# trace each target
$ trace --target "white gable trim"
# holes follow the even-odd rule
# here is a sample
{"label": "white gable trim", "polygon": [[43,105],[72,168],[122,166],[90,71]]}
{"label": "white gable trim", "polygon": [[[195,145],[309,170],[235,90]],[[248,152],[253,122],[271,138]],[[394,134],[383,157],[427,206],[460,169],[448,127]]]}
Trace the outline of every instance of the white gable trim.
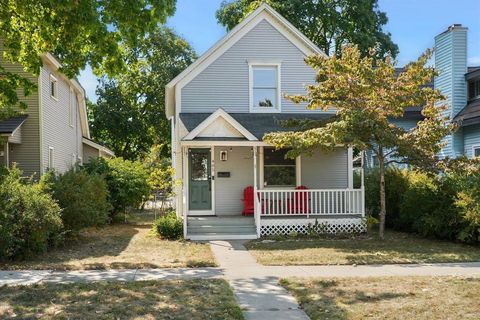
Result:
{"label": "white gable trim", "polygon": [[258,139],[252,134],[236,120],[230,115],[226,112],[223,109],[219,108],[198,125],[198,126],[185,136],[183,140],[192,140],[195,138],[216,120],[220,117],[224,119],[228,123],[239,132],[247,139],[250,141],[258,141]]}
{"label": "white gable trim", "polygon": [[226,35],[213,46],[204,54],[166,85],[166,92],[165,101],[167,118],[178,115],[180,107],[180,89],[188,83],[212,63],[263,20],[267,21],[278,31],[284,36],[306,55],[319,54],[325,56],[327,55],[289,22],[267,4],[263,3],[253,12],[249,15]]}

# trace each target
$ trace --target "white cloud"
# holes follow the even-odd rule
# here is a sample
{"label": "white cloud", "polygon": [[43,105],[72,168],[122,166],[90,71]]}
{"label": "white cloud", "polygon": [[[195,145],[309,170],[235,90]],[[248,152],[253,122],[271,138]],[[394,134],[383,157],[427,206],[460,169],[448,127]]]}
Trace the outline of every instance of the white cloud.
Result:
{"label": "white cloud", "polygon": [[480,65],[480,56],[476,56],[468,58],[468,65],[470,65],[475,66]]}

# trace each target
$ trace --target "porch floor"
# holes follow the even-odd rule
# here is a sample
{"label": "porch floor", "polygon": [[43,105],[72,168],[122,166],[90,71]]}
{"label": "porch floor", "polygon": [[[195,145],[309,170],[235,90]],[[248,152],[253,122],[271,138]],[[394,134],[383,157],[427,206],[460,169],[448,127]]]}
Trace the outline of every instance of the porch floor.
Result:
{"label": "porch floor", "polygon": [[193,240],[221,240],[244,239],[257,239],[256,230],[253,216],[191,216],[187,218],[187,238]]}

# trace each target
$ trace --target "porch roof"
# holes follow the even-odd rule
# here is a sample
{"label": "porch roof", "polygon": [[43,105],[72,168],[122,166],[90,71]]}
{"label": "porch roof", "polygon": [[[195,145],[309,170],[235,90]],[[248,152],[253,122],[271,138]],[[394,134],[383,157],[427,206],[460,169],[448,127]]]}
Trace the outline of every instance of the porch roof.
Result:
{"label": "porch roof", "polygon": [[[273,132],[290,131],[296,128],[284,127],[281,122],[286,120],[297,119],[324,120],[328,119],[334,115],[324,113],[320,114],[290,113],[280,113],[276,114],[268,113],[228,113],[246,129],[257,138],[261,141],[266,133]],[[189,132],[193,130],[208,117],[212,113],[180,113],[180,118]]]}
{"label": "porch roof", "polygon": [[454,117],[453,121],[454,121],[461,124],[461,126],[467,126],[476,124],[480,123],[480,99],[477,99],[470,102]]}
{"label": "porch roof", "polygon": [[3,120],[0,121],[0,134],[12,134],[16,129],[20,127],[27,118],[29,116],[25,115],[19,115],[21,116],[16,116]]}

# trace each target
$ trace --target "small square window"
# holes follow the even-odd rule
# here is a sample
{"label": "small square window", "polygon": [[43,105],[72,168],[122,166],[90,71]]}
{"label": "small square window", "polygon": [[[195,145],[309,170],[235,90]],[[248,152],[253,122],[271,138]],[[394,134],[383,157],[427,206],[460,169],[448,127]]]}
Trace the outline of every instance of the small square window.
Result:
{"label": "small square window", "polygon": [[50,75],[50,93],[52,98],[57,99],[58,99],[58,95],[57,80],[53,75]]}

